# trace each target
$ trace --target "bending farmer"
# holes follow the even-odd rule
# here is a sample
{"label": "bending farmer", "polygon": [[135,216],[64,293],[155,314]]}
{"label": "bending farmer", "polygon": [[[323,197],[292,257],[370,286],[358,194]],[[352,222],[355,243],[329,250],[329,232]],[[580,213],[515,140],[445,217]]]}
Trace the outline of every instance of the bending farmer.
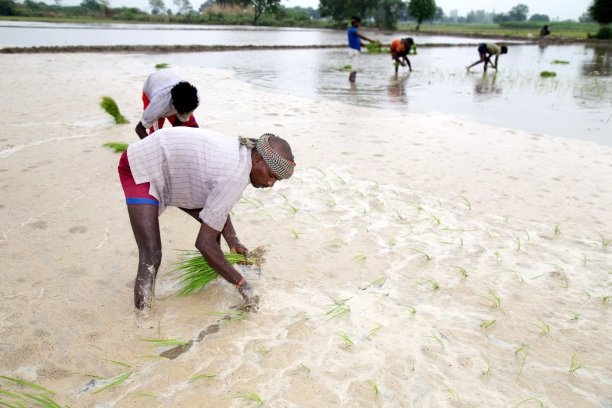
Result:
{"label": "bending farmer", "polygon": [[390,45],[390,50],[392,59],[396,61],[395,68],[395,72],[397,75],[399,65],[404,66],[408,65],[410,71],[412,71],[410,62],[407,56],[414,42],[412,38],[395,39]]}
{"label": "bending farmer", "polygon": [[[498,66],[498,59],[501,54],[507,54],[508,50],[506,46],[499,46],[493,43],[483,43],[479,45],[478,50],[480,56],[480,60],[467,67],[466,68],[469,73],[470,68],[476,65],[484,62],[484,72],[488,71],[487,70],[487,65],[491,64],[493,68],[497,70]],[[496,56],[493,64],[490,59],[494,55]]]}
{"label": "bending farmer", "polygon": [[349,76],[349,81],[354,82],[356,78],[357,71],[359,67],[359,59],[361,52],[361,47],[365,45],[361,42],[361,38],[362,39],[372,43],[376,42],[360,34],[358,31],[359,25],[360,27],[361,19],[357,16],[351,16],[351,26],[348,31],[349,54],[351,68],[351,72]]}
{"label": "bending farmer", "polygon": [[180,126],[199,127],[192,113],[199,104],[197,89],[188,82],[184,81],[169,70],[163,69],[151,74],[145,82],[142,97],[144,105],[144,111],[142,117],[135,130],[139,137],[143,139],[148,136],[147,131],[149,127],[149,134],[162,128],[166,117],[173,126]]}
{"label": "bending farmer", "polygon": [[161,262],[162,251],[158,216],[169,206],[179,207],[201,223],[195,245],[213,269],[226,280],[237,287],[247,306],[254,305],[253,289],[240,273],[228,263],[219,244],[222,235],[230,249],[248,258],[248,250],[239,242],[229,214],[235,202],[239,200],[248,184],[258,188],[272,187],[276,181],[289,178],[293,173],[295,165],[290,145],[284,140],[271,134],[265,134],[258,139],[232,138],[210,130],[176,127],[161,130],[128,147],[121,157],[118,169],[121,182],[125,195],[129,217],[139,252],[139,261],[134,290],[134,302],[137,310],[150,310],[153,301],[156,275]]}

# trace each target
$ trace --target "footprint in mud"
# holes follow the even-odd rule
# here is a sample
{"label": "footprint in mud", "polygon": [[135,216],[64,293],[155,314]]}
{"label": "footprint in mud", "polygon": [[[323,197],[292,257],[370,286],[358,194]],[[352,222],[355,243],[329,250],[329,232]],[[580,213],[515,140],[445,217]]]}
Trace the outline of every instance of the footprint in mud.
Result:
{"label": "footprint in mud", "polygon": [[71,233],[85,233],[87,230],[88,229],[84,226],[74,226],[69,229],[70,234]]}
{"label": "footprint in mud", "polygon": [[38,229],[46,229],[47,225],[46,221],[39,221],[32,223],[28,224],[30,227]]}

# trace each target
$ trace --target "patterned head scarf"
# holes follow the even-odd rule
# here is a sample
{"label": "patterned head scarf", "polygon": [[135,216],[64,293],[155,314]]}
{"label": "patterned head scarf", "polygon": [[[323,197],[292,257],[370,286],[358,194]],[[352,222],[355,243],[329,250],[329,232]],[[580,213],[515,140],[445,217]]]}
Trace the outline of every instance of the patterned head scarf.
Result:
{"label": "patterned head scarf", "polygon": [[259,138],[256,144],[247,138],[241,137],[239,142],[249,148],[256,148],[257,152],[261,154],[265,162],[279,179],[286,179],[290,178],[294,171],[296,164],[293,162],[284,158],[273,149],[269,142],[270,136],[276,136],[270,133],[266,133]]}

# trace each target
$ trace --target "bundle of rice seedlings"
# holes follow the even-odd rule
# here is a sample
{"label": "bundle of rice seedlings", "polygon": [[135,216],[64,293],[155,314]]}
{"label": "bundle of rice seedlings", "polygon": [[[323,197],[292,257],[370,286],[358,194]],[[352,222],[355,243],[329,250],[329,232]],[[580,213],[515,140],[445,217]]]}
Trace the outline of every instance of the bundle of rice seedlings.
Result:
{"label": "bundle of rice seedlings", "polygon": [[101,101],[100,106],[115,119],[116,124],[125,124],[130,123],[120,112],[118,107],[116,103],[112,98],[107,96],[103,96]]}
{"label": "bundle of rice seedlings", "polygon": [[115,150],[116,153],[122,153],[128,148],[128,144],[123,143],[119,143],[109,142],[110,143],[106,143],[102,146],[108,147]]}
{"label": "bundle of rice seedlings", "polygon": [[[217,273],[207,262],[199,251],[182,250],[183,254],[180,260],[172,263],[177,267],[168,273],[181,272],[177,279],[179,280],[176,285],[181,287],[175,295],[178,297],[183,297],[193,293],[197,293],[203,289],[208,283],[218,277]],[[266,250],[262,247],[258,247],[253,251],[249,253],[249,259],[248,263],[260,266],[264,261],[263,256]],[[241,254],[235,253],[224,253],[225,257],[231,265],[245,261],[245,257]]]}
{"label": "bundle of rice seedlings", "polygon": [[556,75],[556,73],[552,71],[542,71],[540,74],[541,77],[555,77]]}
{"label": "bundle of rice seedlings", "polygon": [[169,64],[167,63],[159,63],[155,65],[156,70],[157,69],[160,69],[169,68]]}

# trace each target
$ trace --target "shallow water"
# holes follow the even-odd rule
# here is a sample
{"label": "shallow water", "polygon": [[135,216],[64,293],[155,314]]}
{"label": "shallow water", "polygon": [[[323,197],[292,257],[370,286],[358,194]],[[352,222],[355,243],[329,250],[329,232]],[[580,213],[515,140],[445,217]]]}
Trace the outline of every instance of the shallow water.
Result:
{"label": "shallow water", "polygon": [[[0,46],[25,46],[106,45],[312,45],[343,45],[347,42],[346,32],[342,30],[298,28],[204,25],[165,25],[143,24],[93,24],[18,22],[5,21],[0,23]],[[417,35],[410,33],[417,43],[438,43],[461,44],[487,41],[458,37],[447,37],[427,35]],[[365,35],[375,38],[384,43],[389,43],[400,34],[390,32],[386,33],[373,32],[366,34],[367,30],[363,30]]]}
{"label": "shallow water", "polygon": [[[491,69],[483,76],[482,65],[474,67],[470,73],[466,73],[465,66],[479,59],[477,50],[467,47],[444,47],[420,48],[417,55],[410,57],[414,72],[401,67],[399,74],[395,76],[391,58],[388,54],[363,54],[361,58],[362,69],[355,84],[348,83],[348,73],[340,68],[348,63],[346,49],[252,51],[240,53],[226,52],[143,56],[153,63],[164,62],[235,70],[238,77],[260,88],[270,91],[337,100],[352,104],[417,113],[441,112],[461,115],[478,122],[557,136],[591,141],[612,146],[612,48],[579,44],[573,45],[540,47],[536,45],[511,45],[509,54],[500,56],[498,73]],[[554,71],[558,75],[553,78],[540,78],[540,71]],[[553,64],[555,60],[568,60],[569,64]]]}

